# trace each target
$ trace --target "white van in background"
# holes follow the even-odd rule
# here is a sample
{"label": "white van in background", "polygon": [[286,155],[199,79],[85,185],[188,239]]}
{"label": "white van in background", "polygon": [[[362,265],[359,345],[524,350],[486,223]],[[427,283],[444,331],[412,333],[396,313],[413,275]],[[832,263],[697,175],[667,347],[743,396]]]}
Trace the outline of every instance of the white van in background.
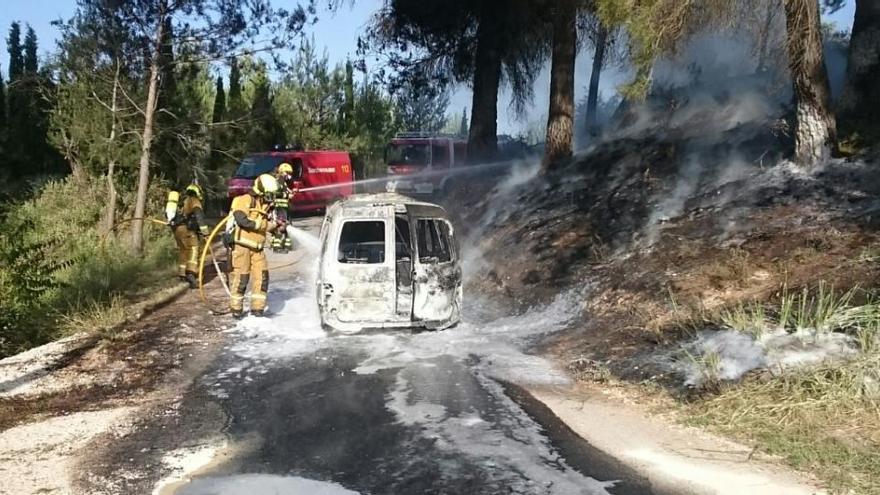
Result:
{"label": "white van in background", "polygon": [[459,322],[462,296],[462,276],[459,251],[452,225],[442,207],[393,193],[351,196],[328,207],[320,234],[321,250],[317,281],[317,300],[323,326],[349,334],[368,328],[412,328],[443,329]]}

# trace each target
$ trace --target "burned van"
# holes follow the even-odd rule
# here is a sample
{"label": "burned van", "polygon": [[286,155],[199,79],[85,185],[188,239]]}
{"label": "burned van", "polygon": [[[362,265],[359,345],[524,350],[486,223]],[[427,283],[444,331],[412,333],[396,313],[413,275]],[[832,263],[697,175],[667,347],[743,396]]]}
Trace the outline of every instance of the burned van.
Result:
{"label": "burned van", "polygon": [[443,329],[459,322],[462,293],[462,278],[458,246],[455,240],[455,232],[445,210],[439,206],[392,193],[351,196],[328,207],[321,232],[321,250],[317,281],[317,302],[320,310],[322,325],[343,332],[355,332],[369,328],[412,328]]}

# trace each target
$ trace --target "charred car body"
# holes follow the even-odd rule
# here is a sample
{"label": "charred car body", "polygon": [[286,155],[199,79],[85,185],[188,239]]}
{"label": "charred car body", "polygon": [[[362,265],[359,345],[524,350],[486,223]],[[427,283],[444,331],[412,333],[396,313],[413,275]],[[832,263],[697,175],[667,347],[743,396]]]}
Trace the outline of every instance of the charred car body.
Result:
{"label": "charred car body", "polygon": [[459,253],[452,226],[444,208],[393,193],[366,195],[354,195],[328,207],[321,232],[321,253],[317,281],[317,302],[320,310],[322,325],[343,332],[355,332],[368,328],[413,328],[440,329],[449,327],[459,322],[462,293],[462,278]]}

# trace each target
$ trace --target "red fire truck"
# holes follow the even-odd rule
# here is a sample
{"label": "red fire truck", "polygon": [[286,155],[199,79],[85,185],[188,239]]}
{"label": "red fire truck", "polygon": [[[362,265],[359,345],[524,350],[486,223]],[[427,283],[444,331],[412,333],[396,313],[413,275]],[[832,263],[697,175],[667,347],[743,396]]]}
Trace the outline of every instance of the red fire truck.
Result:
{"label": "red fire truck", "polygon": [[[290,210],[296,212],[307,212],[320,210],[336,200],[351,195],[354,191],[352,162],[348,152],[324,150],[320,151],[280,150],[269,152],[248,154],[241,162],[232,178],[227,183],[229,200],[249,191],[256,177],[265,173],[273,173],[278,165],[285,162],[291,164],[294,170],[295,188],[305,190],[295,195],[290,205]],[[317,187],[321,189],[308,190]]]}
{"label": "red fire truck", "polygon": [[386,150],[387,174],[395,179],[390,184],[398,192],[405,194],[430,194],[444,190],[451,175],[450,170],[465,165],[467,141],[456,136],[432,134],[416,132],[400,133],[390,142]]}

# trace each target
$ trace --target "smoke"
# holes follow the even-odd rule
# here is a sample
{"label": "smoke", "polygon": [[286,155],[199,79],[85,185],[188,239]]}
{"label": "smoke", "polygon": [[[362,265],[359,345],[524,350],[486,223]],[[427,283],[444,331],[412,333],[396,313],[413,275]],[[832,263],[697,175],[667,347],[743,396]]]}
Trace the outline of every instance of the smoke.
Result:
{"label": "smoke", "polygon": [[790,333],[780,329],[763,335],[757,339],[750,335],[730,330],[700,332],[695,340],[683,345],[681,349],[667,356],[670,367],[682,376],[686,386],[698,386],[711,379],[724,380],[737,380],[750,371],[768,369],[776,372],[818,364],[826,360],[845,359],[856,353],[853,338],[845,334],[807,330]]}
{"label": "smoke", "polygon": [[844,86],[846,81],[846,73],[848,65],[848,55],[849,41],[848,37],[838,33],[825,40],[824,47],[825,63],[828,76],[832,99],[836,101],[842,95]]}
{"label": "smoke", "polygon": [[482,215],[471,225],[463,242],[462,265],[463,272],[467,278],[484,272],[490,265],[484,256],[481,245],[490,226],[494,224],[506,222],[514,211],[518,211],[517,202],[515,196],[525,184],[534,183],[540,169],[540,162],[536,160],[520,160],[512,162],[506,172],[506,177],[497,184],[486,196],[479,207],[482,211]]}
{"label": "smoke", "polygon": [[683,212],[685,202],[693,195],[704,169],[703,164],[695,157],[690,157],[682,168],[680,174],[675,180],[675,184],[670,193],[663,193],[657,205],[652,211],[647,222],[644,236],[648,245],[655,244],[661,230],[661,225],[678,216]]}

